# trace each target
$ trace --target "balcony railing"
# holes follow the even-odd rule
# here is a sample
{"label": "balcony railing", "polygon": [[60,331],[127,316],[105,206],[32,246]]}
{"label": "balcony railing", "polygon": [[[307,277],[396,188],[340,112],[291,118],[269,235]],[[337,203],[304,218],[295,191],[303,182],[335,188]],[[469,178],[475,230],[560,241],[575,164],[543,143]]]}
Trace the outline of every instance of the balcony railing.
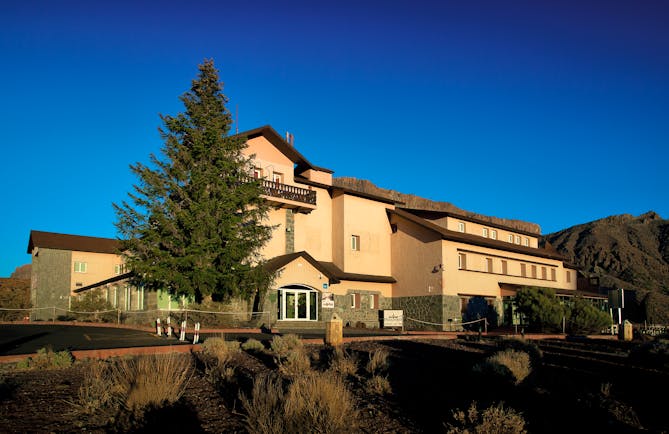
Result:
{"label": "balcony railing", "polygon": [[262,186],[267,196],[275,197],[304,203],[312,205],[316,205],[316,191],[293,186],[267,180],[262,180]]}

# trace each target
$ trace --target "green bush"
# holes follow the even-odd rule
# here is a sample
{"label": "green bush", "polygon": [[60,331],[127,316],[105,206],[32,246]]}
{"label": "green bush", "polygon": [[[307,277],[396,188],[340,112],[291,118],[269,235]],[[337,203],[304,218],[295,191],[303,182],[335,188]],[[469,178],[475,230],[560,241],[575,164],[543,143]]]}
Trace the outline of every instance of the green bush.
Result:
{"label": "green bush", "polygon": [[[72,298],[70,310],[67,315],[63,315],[67,320],[74,319],[81,321],[88,321],[117,322],[117,312],[109,302],[105,300],[104,295],[99,291],[91,290]],[[83,313],[85,312],[93,312],[91,313]]]}
{"label": "green bush", "polygon": [[70,367],[74,360],[72,354],[68,351],[64,351],[54,352],[51,347],[45,347],[38,350],[35,356],[31,356],[21,361],[17,364],[17,368],[22,369],[57,369]]}
{"label": "green bush", "polygon": [[564,308],[560,303],[553,290],[549,288],[523,287],[516,293],[515,302],[517,307],[517,311],[522,314],[529,323],[528,327],[532,330],[543,332],[549,332],[560,331],[563,318],[565,314]]}
{"label": "green bush", "polygon": [[600,333],[602,330],[611,325],[611,319],[609,314],[598,309],[591,303],[581,297],[576,297],[567,310],[567,331],[571,334],[578,335],[596,333]]}

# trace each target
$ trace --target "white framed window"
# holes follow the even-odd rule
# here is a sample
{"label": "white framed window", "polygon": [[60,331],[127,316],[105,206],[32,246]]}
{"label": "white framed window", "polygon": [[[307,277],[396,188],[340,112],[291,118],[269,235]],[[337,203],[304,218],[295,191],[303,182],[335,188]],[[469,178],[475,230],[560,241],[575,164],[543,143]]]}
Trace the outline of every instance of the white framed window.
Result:
{"label": "white framed window", "polygon": [[86,273],[87,271],[87,263],[85,262],[75,261],[74,264],[74,272],[82,273]]}
{"label": "white framed window", "polygon": [[361,307],[361,294],[357,293],[352,293],[351,296],[351,308],[356,309],[362,308]]}
{"label": "white framed window", "polygon": [[489,232],[488,228],[483,227],[485,228],[482,229],[482,233],[483,237],[488,238],[489,234]]}
{"label": "white framed window", "polygon": [[466,232],[465,231],[465,223],[463,222],[458,222],[458,231],[462,233]]}
{"label": "white framed window", "polygon": [[466,269],[466,254],[462,253],[459,253],[458,256],[458,268],[462,270]]}
{"label": "white framed window", "polygon": [[378,299],[379,295],[377,294],[373,294],[369,296],[370,302],[370,309],[378,309],[379,304],[378,303]]}
{"label": "white framed window", "polygon": [[263,172],[262,168],[257,167],[253,169],[253,177],[257,179],[259,179],[263,178]]}
{"label": "white framed window", "polygon": [[283,174],[278,172],[273,172],[272,179],[273,182],[278,183],[283,183]]}
{"label": "white framed window", "polygon": [[520,236],[516,235],[515,238],[515,244],[519,244],[518,245],[521,243],[521,239]]}
{"label": "white framed window", "polygon": [[529,246],[529,238],[525,237],[523,241],[524,246],[530,247]]}
{"label": "white framed window", "polygon": [[497,231],[493,229],[493,230],[490,231],[490,235],[491,239],[497,240]]}
{"label": "white framed window", "polygon": [[126,270],[125,264],[116,264],[114,267],[114,271],[115,275],[119,275],[125,273],[125,268]]}
{"label": "white framed window", "polygon": [[513,236],[514,235],[510,234],[508,236],[508,241],[509,243],[513,243]]}
{"label": "white framed window", "polygon": [[360,251],[360,236],[358,235],[352,235],[351,238],[351,250],[356,251]]}

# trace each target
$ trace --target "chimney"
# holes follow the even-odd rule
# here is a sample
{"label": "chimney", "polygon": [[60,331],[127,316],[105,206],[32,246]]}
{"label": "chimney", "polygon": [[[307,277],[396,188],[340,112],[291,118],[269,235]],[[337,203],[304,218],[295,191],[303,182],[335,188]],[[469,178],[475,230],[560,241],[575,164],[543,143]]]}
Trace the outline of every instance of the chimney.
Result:
{"label": "chimney", "polygon": [[294,135],[289,132],[286,132],[286,141],[292,146],[294,146]]}

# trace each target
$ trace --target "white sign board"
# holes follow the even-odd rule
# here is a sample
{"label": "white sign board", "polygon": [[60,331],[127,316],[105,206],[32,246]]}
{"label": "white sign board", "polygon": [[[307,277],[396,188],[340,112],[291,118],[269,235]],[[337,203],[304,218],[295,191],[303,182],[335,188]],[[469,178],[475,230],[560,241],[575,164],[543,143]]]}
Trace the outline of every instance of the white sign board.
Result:
{"label": "white sign board", "polygon": [[383,327],[403,327],[403,310],[383,310]]}
{"label": "white sign board", "polygon": [[333,308],[335,307],[334,298],[334,294],[330,292],[323,292],[322,295],[322,308]]}

